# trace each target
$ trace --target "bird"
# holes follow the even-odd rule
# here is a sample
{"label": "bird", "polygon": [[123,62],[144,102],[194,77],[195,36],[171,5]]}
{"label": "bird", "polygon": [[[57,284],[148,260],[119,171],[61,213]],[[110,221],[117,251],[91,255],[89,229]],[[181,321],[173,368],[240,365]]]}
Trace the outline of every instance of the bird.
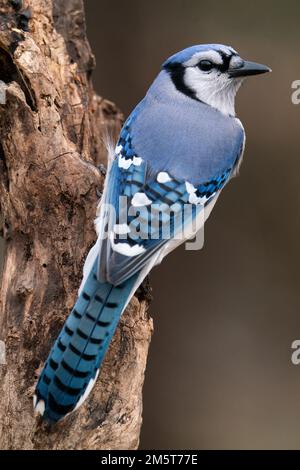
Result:
{"label": "bird", "polygon": [[235,112],[235,96],[246,77],[271,72],[270,67],[243,59],[232,47],[219,44],[201,44],[188,47],[174,54],[163,63],[157,76],[144,97],[133,110],[123,125],[116,145],[108,144],[109,160],[103,194],[95,221],[98,239],[86,258],[77,300],[49,354],[39,378],[34,395],[34,409],[48,422],[55,423],[79,407],[86,399],[95,384],[102,363],[123,312],[138,287],[154,266],[160,263],[166,255],[201,229],[211,212],[222,190],[238,172],[245,148],[245,131]]}

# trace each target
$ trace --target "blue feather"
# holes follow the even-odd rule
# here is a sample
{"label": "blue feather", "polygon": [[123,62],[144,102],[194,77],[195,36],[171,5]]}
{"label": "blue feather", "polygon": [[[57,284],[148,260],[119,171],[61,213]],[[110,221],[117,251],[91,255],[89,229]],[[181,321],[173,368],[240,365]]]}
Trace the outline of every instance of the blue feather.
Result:
{"label": "blue feather", "polygon": [[[117,220],[108,219],[108,238],[99,239],[97,245],[97,260],[92,256],[94,262],[78,299],[50,353],[36,389],[36,406],[48,421],[56,422],[80,404],[96,378],[122,313],[132,293],[161,254],[165,255],[165,245],[178,234],[178,224],[183,230],[191,225],[213,200],[229,180],[240,159],[244,142],[244,131],[240,122],[230,114],[223,113],[199,99],[191,99],[192,90],[188,90],[185,81],[180,85],[169,76],[168,65],[179,64],[185,74],[185,62],[197,53],[205,51],[218,51],[220,62],[225,57],[229,67],[229,57],[238,55],[230,47],[214,44],[194,46],[178,53],[168,59],[146,95],[127,119],[121,131],[114,160],[110,169],[103,203],[113,206]],[[126,208],[119,208],[120,196],[127,196]],[[141,212],[139,219],[127,210],[131,206]],[[164,238],[164,229],[169,226],[169,238]],[[192,210],[186,213],[186,205]],[[141,200],[146,202],[141,209]],[[101,228],[105,226],[103,217]]]}
{"label": "blue feather", "polygon": [[36,392],[37,405],[45,407],[43,418],[51,422],[56,422],[74,409],[83,395],[89,383],[95,379],[98,370],[102,363],[118,323],[121,314],[136,281],[136,276],[131,277],[122,285],[115,287],[108,283],[99,282],[96,275],[98,259],[89,276],[79,297],[49,355],[37,385]]}

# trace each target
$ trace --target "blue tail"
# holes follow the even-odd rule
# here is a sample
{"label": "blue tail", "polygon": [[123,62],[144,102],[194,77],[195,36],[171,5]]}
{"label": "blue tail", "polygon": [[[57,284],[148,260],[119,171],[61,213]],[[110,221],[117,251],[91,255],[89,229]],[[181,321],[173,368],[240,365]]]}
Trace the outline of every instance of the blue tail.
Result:
{"label": "blue tail", "polygon": [[136,274],[120,285],[114,286],[108,283],[99,282],[96,275],[98,262],[97,259],[81,293],[49,355],[38,382],[35,394],[35,408],[48,421],[55,422],[61,419],[84,401],[92,387],[118,323],[119,319],[137,278]]}

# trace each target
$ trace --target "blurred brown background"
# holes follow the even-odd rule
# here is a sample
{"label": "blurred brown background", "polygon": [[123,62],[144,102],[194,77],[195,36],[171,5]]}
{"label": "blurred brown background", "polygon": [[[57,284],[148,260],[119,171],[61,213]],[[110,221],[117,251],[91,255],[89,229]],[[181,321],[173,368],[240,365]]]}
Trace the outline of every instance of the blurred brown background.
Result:
{"label": "blurred brown background", "polygon": [[291,364],[291,342],[300,336],[300,250],[299,245],[300,213],[300,107],[291,104],[291,82],[300,78],[300,4],[296,1],[224,1],[207,2],[196,0],[137,1],[86,0],[88,35],[97,60],[94,82],[99,93],[117,103],[126,116],[144,95],[166,57],[187,46],[198,43],[217,42],[232,45],[243,57],[265,63],[274,70],[271,75],[249,79],[238,95],[237,112],[247,130],[247,146],[240,176],[226,187],[206,227],[204,250],[197,252],[186,251],[182,248],[172,254],[150,275],[155,297],[151,309],[155,323],[155,332],[151,346],[144,390],[144,419],[141,448],[229,449],[250,448],[300,448],[300,368]]}

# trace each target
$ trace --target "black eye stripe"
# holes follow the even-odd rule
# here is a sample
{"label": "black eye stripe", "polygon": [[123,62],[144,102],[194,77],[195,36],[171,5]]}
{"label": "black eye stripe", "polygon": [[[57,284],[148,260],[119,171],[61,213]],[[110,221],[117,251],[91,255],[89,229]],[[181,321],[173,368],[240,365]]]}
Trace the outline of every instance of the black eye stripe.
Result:
{"label": "black eye stripe", "polygon": [[222,72],[226,72],[229,68],[231,59],[233,56],[234,55],[238,55],[233,53],[229,55],[226,54],[221,50],[216,51],[219,53],[222,59],[223,63],[224,64],[220,64],[217,66],[220,71]]}
{"label": "black eye stripe", "polygon": [[[197,65],[200,69],[204,71],[208,71],[214,68],[218,70],[223,73],[227,71],[229,71],[228,70],[230,66],[230,62],[233,56],[238,56],[238,54],[236,53],[226,54],[223,50],[219,50],[217,51],[222,59],[222,63],[220,64],[216,64],[213,60],[205,59],[201,59]],[[205,67],[201,67],[202,62],[203,63],[211,63],[212,65],[211,69]]]}
{"label": "black eye stripe", "polygon": [[195,91],[192,90],[185,84],[184,79],[185,69],[183,65],[179,63],[171,63],[164,67],[165,69],[170,75],[176,89],[184,94],[189,97],[198,101],[199,101],[196,96]]}

